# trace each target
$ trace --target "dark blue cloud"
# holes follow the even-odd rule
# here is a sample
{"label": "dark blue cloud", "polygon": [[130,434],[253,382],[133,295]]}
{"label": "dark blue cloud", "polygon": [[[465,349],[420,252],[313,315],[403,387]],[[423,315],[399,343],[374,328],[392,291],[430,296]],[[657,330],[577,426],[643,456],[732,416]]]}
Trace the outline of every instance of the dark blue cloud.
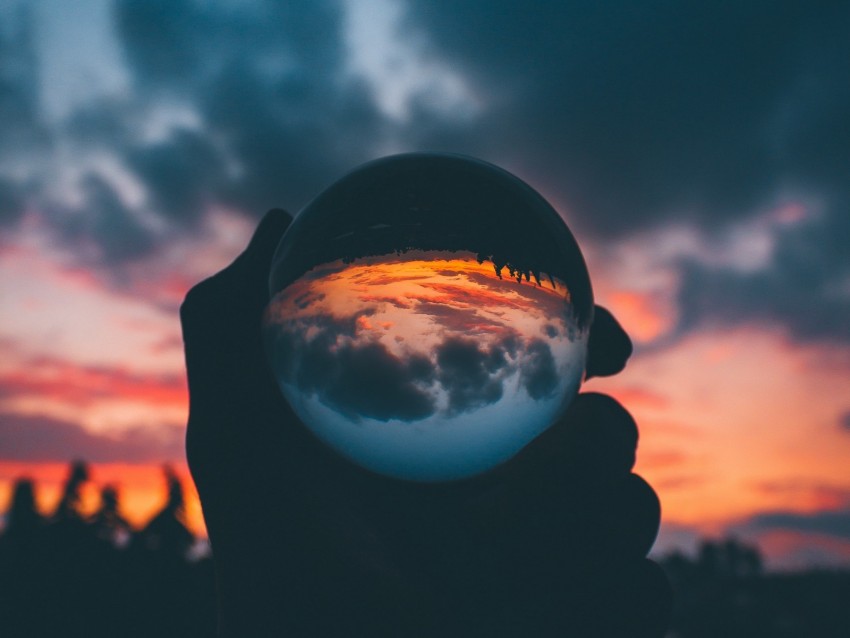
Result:
{"label": "dark blue cloud", "polygon": [[[239,166],[238,176],[214,188],[209,153],[196,154],[180,166],[182,171],[208,179],[193,190],[258,215],[274,205],[297,210],[328,183],[355,165],[372,157],[383,125],[379,112],[364,84],[346,74],[346,48],[342,8],[335,0],[292,2],[260,2],[235,5],[228,9],[184,1],[143,3],[121,0],[115,11],[118,34],[138,87],[166,99],[183,100],[198,112],[206,134],[217,136],[230,160]],[[174,201],[163,191],[163,207],[181,209],[180,189],[174,189]],[[150,171],[170,161],[166,150],[150,165]]]}
{"label": "dark blue cloud", "polygon": [[352,324],[356,318],[346,321],[335,321],[328,317],[310,323],[314,333],[309,339],[301,332],[275,325],[266,328],[266,334],[279,380],[295,386],[307,395],[315,395],[322,403],[355,422],[363,417],[385,421],[389,420],[416,421],[432,415],[437,409],[435,400],[427,389],[434,377],[434,366],[427,358],[416,355],[401,357],[395,355],[380,343],[367,341],[360,343],[349,340],[339,344],[338,339],[346,334],[345,324]]}
{"label": "dark blue cloud", "polygon": [[[713,323],[769,322],[785,327],[795,340],[849,341],[842,323],[850,305],[846,283],[850,278],[850,187],[850,82],[850,6],[845,2],[765,1],[686,4],[655,0],[638,4],[621,0],[586,3],[491,1],[407,0],[401,38],[426,43],[426,55],[452,69],[481,102],[477,117],[457,118],[429,107],[430,95],[413,96],[409,122],[389,121],[366,83],[349,73],[343,5],[339,0],[261,1],[224,5],[184,1],[117,1],[114,8],[114,30],[127,67],[128,93],[79,106],[64,122],[42,122],[38,62],[30,18],[21,13],[0,38],[0,223],[15,224],[29,202],[54,216],[57,240],[83,255],[92,241],[104,273],[116,272],[124,261],[145,257],[161,242],[196,230],[209,204],[219,204],[254,215],[279,206],[297,210],[341,174],[387,147],[468,152],[510,167],[568,208],[571,223],[585,239],[612,241],[674,222],[693,225],[710,235],[789,200],[811,204],[811,218],[778,233],[776,252],[764,267],[747,273],[690,259],[674,265],[682,276],[679,334]],[[49,163],[61,141],[81,151],[107,151],[144,187],[143,203],[129,205],[110,175],[89,176],[85,204],[51,201]],[[179,123],[154,138],[142,133],[155,112],[173,107],[191,112],[196,124]],[[159,235],[137,223],[141,212],[164,223]]]}
{"label": "dark blue cloud", "polygon": [[844,35],[850,27],[850,6],[842,2],[769,2],[680,4],[657,0],[638,4],[620,1],[574,4],[543,2],[530,7],[518,0],[458,3],[447,0],[412,0],[408,28],[428,34],[433,55],[457,68],[479,94],[495,98],[486,114],[458,137],[433,122],[415,121],[411,135],[421,143],[465,149],[521,166],[548,193],[569,206],[571,223],[583,234],[608,241],[673,222],[695,225],[709,235],[790,200],[812,203],[818,213],[780,236],[774,260],[756,272],[744,274],[693,260],[671,265],[683,272],[680,333],[709,323],[767,322],[786,327],[793,339],[850,341],[842,318],[848,316],[850,267],[850,193],[846,179],[850,166],[850,42]]}
{"label": "dark blue cloud", "polygon": [[126,149],[124,158],[128,166],[147,188],[150,208],[173,220],[194,220],[202,216],[207,206],[215,201],[217,189],[227,180],[226,170],[223,164],[224,160],[214,148],[209,137],[195,132],[183,130],[175,133],[165,142],[137,146]]}
{"label": "dark blue cloud", "polygon": [[511,369],[500,346],[495,346],[488,350],[481,347],[476,340],[453,337],[445,340],[435,349],[439,383],[449,396],[448,410],[451,414],[469,411],[497,402],[503,395],[503,382],[501,372]]}
{"label": "dark blue cloud", "polygon": [[0,13],[0,22],[6,22],[0,32],[0,227],[13,226],[21,217],[29,201],[40,186],[37,176],[29,165],[34,156],[41,156],[51,151],[51,136],[39,120],[39,72],[34,39],[33,13],[22,5],[17,12],[7,11]]}
{"label": "dark blue cloud", "polygon": [[554,358],[548,344],[544,341],[535,339],[530,342],[524,352],[524,358],[521,369],[521,381],[528,393],[533,399],[537,400],[551,396],[557,387],[558,377]]}
{"label": "dark blue cloud", "polygon": [[820,534],[850,540],[850,509],[842,509],[804,514],[787,511],[779,511],[760,513],[747,520],[744,524],[744,528],[757,531],[781,531],[785,530],[806,533]]}
{"label": "dark blue cloud", "polygon": [[839,426],[846,432],[850,433],[850,409],[848,411],[842,414],[839,418]]}
{"label": "dark blue cloud", "polygon": [[392,419],[413,422],[429,417],[441,409],[437,400],[439,389],[447,396],[446,414],[453,415],[471,411],[497,402],[503,397],[505,379],[518,371],[520,383],[534,400],[550,398],[559,382],[554,358],[548,344],[536,338],[526,343],[513,334],[484,345],[474,338],[447,336],[430,352],[396,355],[382,344],[358,333],[356,321],[371,310],[342,318],[319,314],[298,321],[298,325],[267,323],[265,337],[278,379],[317,399],[346,417],[355,421],[362,417],[386,421]]}
{"label": "dark blue cloud", "polygon": [[148,255],[154,248],[154,235],[138,221],[130,208],[125,205],[111,184],[95,173],[87,173],[81,180],[82,205],[77,209],[54,209],[54,227],[61,235],[66,244],[78,247],[77,258],[93,267],[106,263],[115,263]]}
{"label": "dark blue cloud", "polygon": [[31,10],[22,5],[17,12],[5,11],[0,16],[6,24],[0,31],[0,152],[7,150],[14,146],[18,146],[18,151],[24,151],[26,147],[44,142],[47,136],[38,118],[40,90],[39,81],[40,76],[35,44],[34,16]]}
{"label": "dark blue cloud", "polygon": [[0,177],[0,226],[4,226],[12,224],[20,218],[24,211],[25,203],[24,194],[20,186],[11,180]]}
{"label": "dark blue cloud", "polygon": [[427,417],[435,411],[434,399],[421,387],[433,377],[433,366],[428,359],[418,356],[402,358],[394,356],[383,345],[376,343],[361,344],[340,348],[333,362],[337,367],[321,370],[328,382],[323,383],[322,399],[330,405],[339,409],[348,416],[363,416],[381,420],[396,418],[413,421]]}
{"label": "dark blue cloud", "polygon": [[[658,0],[637,4],[620,1],[574,4],[543,2],[531,8],[518,0],[458,3],[447,0],[413,0],[410,27],[425,31],[434,45],[433,53],[462,71],[482,94],[500,98],[478,129],[481,148],[522,161],[545,186],[575,208],[575,224],[601,235],[620,234],[675,218],[711,224],[735,219],[759,206],[780,184],[806,176],[806,160],[797,153],[808,145],[812,162],[833,166],[850,157],[846,136],[847,77],[850,44],[840,35],[850,22],[850,12],[845,3],[761,2],[684,5]],[[825,177],[821,166],[814,171],[816,180]],[[823,134],[832,129],[840,139]]]}
{"label": "dark blue cloud", "polygon": [[850,291],[846,290],[850,277],[850,263],[846,246],[850,245],[850,214],[843,219],[819,220],[785,229],[778,234],[773,256],[765,267],[749,272],[722,266],[708,266],[693,260],[683,260],[678,266],[681,277],[678,304],[680,311],[677,332],[683,334],[706,325],[725,326],[752,323],[784,326],[793,339],[805,342],[850,342],[847,319],[850,315]]}
{"label": "dark blue cloud", "polygon": [[117,433],[97,434],[89,432],[76,423],[43,415],[25,415],[14,413],[0,414],[0,458],[5,461],[42,462],[65,461],[69,458],[80,458],[92,462],[161,462],[166,459],[176,461],[184,458],[184,430],[176,428],[164,428],[154,431],[147,427],[140,427]]}
{"label": "dark blue cloud", "polygon": [[[270,208],[284,206],[296,211],[341,173],[374,156],[384,123],[365,84],[347,74],[342,13],[338,1],[257,2],[227,7],[179,1],[173,2],[116,2],[113,11],[115,34],[126,65],[128,88],[122,95],[96,96],[74,107],[64,119],[46,122],[40,96],[40,70],[31,14],[13,14],[0,40],[0,222],[15,224],[27,202],[47,214],[58,245],[83,255],[87,266],[100,268],[107,279],[127,261],[148,255],[159,244],[195,232],[211,205],[226,206],[258,217]],[[98,179],[100,192],[112,191],[111,220],[103,225],[104,206],[91,206],[55,188],[59,147],[84,161],[93,153],[112,161],[143,189],[131,206],[114,173],[96,172],[83,180]],[[123,233],[134,224],[138,237],[135,249],[125,253],[111,246],[125,241]],[[169,112],[189,113],[189,119],[159,127],[155,122]],[[141,216],[158,221],[156,233],[136,223]],[[113,227],[122,237],[114,241],[99,228]]]}

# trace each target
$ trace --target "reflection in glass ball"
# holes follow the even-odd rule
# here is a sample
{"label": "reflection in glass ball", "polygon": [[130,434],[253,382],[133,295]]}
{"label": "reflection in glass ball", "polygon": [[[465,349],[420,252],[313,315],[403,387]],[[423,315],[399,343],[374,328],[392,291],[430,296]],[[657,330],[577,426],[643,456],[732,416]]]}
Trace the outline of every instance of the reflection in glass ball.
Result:
{"label": "reflection in glass ball", "polygon": [[271,300],[264,318],[264,336],[271,365],[281,390],[301,420],[315,435],[347,458],[375,472],[410,480],[433,481],[458,479],[483,472],[508,459],[558,419],[578,390],[583,374],[593,303],[587,270],[575,241],[559,215],[531,188],[512,175],[486,163],[460,156],[412,154],[386,158],[363,166],[330,187],[298,215],[276,251],[270,279]]}

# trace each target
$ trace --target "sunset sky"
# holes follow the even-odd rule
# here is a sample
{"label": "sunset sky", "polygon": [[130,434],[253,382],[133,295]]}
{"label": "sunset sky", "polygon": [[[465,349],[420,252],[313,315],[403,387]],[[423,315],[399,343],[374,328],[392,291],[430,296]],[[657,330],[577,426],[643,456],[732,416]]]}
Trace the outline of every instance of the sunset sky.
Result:
{"label": "sunset sky", "polygon": [[[641,431],[637,469],[660,494],[664,518],[657,551],[692,547],[699,536],[731,533],[761,543],[771,567],[850,565],[850,78],[850,4],[843,2],[522,2],[518,0],[307,0],[294,2],[158,0],[0,0],[0,512],[5,509],[13,479],[24,474],[35,477],[45,512],[55,503],[68,460],[84,457],[95,465],[88,504],[96,506],[96,486],[116,482],[126,514],[140,524],[163,499],[162,462],[182,468],[186,397],[177,307],[189,286],[228,263],[245,244],[260,215],[273,206],[296,212],[342,174],[365,161],[394,152],[428,150],[467,153],[504,167],[535,187],[561,212],[585,252],[597,302],[609,306],[633,337],[637,352],[621,376],[590,381],[586,388],[613,394],[635,415]],[[190,519],[201,532],[199,509],[193,500]]]}

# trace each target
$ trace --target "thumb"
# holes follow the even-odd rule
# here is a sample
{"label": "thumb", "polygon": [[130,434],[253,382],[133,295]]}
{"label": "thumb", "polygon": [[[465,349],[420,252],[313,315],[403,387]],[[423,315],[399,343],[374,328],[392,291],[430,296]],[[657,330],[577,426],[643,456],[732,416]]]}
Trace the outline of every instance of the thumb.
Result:
{"label": "thumb", "polygon": [[594,318],[591,326],[588,347],[588,356],[586,366],[586,379],[598,376],[610,376],[618,373],[623,370],[633,350],[631,340],[620,324],[606,308],[597,305],[594,309]]}
{"label": "thumb", "polygon": [[[187,294],[179,312],[184,333],[184,341],[194,340],[191,334],[199,333],[206,334],[234,331],[237,324],[242,326],[246,322],[255,322],[257,313],[261,312],[268,300],[268,278],[272,257],[281,238],[293,219],[287,212],[279,209],[271,209],[261,220],[246,249],[225,269],[194,286]],[[217,330],[210,330],[214,324],[218,326]]]}

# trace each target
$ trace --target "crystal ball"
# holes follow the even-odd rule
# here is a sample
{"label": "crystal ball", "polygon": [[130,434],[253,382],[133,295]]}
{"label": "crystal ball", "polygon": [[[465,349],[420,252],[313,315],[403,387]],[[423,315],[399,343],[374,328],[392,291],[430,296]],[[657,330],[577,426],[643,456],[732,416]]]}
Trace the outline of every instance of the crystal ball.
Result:
{"label": "crystal ball", "polygon": [[483,161],[457,155],[407,154],[387,157],[361,166],[329,187],[297,215],[277,249],[270,274],[270,300],[263,323],[265,347],[277,384],[299,418],[314,435],[352,462],[380,474],[415,481],[450,481],[484,472],[507,460],[560,418],[583,379],[593,301],[588,273],[577,243],[559,214],[533,189],[514,175]]}

